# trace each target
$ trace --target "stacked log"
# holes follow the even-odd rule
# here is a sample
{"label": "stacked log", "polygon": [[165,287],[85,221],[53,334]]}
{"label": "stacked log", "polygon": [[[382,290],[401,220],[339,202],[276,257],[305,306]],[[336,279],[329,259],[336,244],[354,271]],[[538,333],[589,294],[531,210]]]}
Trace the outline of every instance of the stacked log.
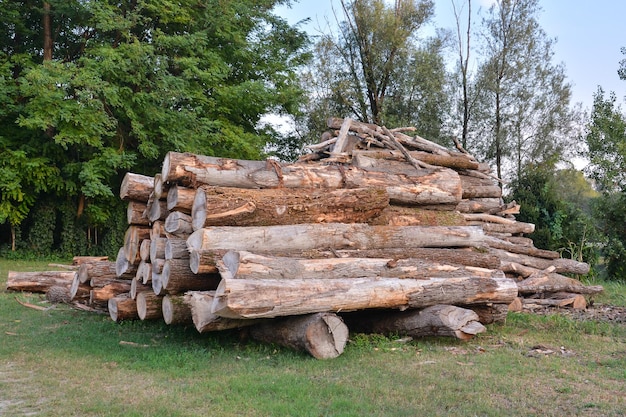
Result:
{"label": "stacked log", "polygon": [[589,265],[561,258],[556,252],[537,249],[529,237],[535,226],[515,220],[520,205],[503,201],[500,187],[486,166],[461,149],[453,151],[422,138],[405,134],[407,129],[389,130],[380,126],[333,118],[322,140],[296,163],[286,164],[273,161],[248,161],[173,152],[166,154],[161,172],[152,177],[127,172],[119,196],[128,203],[128,229],[115,261],[88,260],[72,278],[74,295],[101,309],[107,308],[113,321],[162,319],[168,324],[194,325],[200,333],[230,329],[244,329],[253,338],[303,350],[318,358],[333,358],[343,352],[349,330],[401,334],[417,337],[438,335],[466,340],[486,330],[482,325],[503,320],[510,309],[539,305],[584,308],[587,296],[602,291],[563,274],[587,274]]}

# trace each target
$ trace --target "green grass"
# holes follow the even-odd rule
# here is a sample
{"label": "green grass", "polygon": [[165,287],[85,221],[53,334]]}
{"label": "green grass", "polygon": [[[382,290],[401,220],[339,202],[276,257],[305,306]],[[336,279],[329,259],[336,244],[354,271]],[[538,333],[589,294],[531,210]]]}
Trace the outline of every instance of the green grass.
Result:
{"label": "green grass", "polygon": [[[423,339],[401,344],[392,337],[353,335],[342,356],[322,362],[302,353],[240,339],[236,331],[199,335],[193,327],[171,326],[156,322],[113,323],[107,316],[78,311],[60,304],[43,312],[19,305],[14,298],[48,307],[42,295],[4,292],[7,270],[48,270],[46,263],[0,261],[0,415],[5,416],[315,416],[590,416],[621,416],[626,408],[626,325],[575,321],[559,315],[539,316],[510,312],[506,323],[488,326],[488,332],[466,343],[444,338]],[[610,285],[604,298],[617,301],[626,299],[625,286]]]}

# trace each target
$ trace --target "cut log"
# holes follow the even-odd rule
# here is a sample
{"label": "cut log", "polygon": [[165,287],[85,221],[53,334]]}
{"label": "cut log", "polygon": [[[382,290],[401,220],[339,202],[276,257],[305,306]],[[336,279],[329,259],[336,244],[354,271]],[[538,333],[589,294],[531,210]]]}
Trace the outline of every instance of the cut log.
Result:
{"label": "cut log", "polygon": [[160,173],[154,175],[154,187],[152,195],[153,199],[159,200],[166,199],[167,194],[169,190],[169,184],[165,184],[162,178]]}
{"label": "cut log", "polygon": [[494,183],[493,179],[486,179],[465,175],[460,175],[460,178],[463,190],[462,195],[462,199],[485,198],[498,198],[502,197],[502,188]]}
{"label": "cut log", "polygon": [[152,225],[149,239],[155,239],[161,237],[166,237],[165,222],[160,220],[158,220],[152,223]]}
{"label": "cut log", "polygon": [[440,209],[436,210],[427,210],[421,207],[414,207],[391,205],[385,208],[378,216],[366,222],[371,225],[408,226],[466,226],[467,223],[461,214],[453,211]]}
{"label": "cut log", "polygon": [[150,224],[149,219],[144,215],[148,206],[145,202],[141,202],[134,200],[130,200],[127,207],[127,223],[130,225],[139,225],[146,226]]}
{"label": "cut log", "polygon": [[133,278],[135,279],[131,280],[131,285],[129,293],[130,296],[133,300],[137,298],[136,297],[138,293],[145,292],[151,290],[152,288],[151,284],[144,284],[142,280],[137,278]]}
{"label": "cut log", "polygon": [[89,284],[80,281],[79,275],[77,273],[73,279],[69,290],[69,294],[70,300],[85,302],[89,301],[90,292],[91,288]]}
{"label": "cut log", "polygon": [[141,320],[147,320],[158,319],[162,318],[162,296],[157,295],[152,292],[146,291],[148,292],[141,292],[137,294],[136,301],[138,315]]}
{"label": "cut log", "polygon": [[177,211],[182,212],[190,215],[194,202],[196,190],[193,188],[189,188],[175,185],[169,188],[167,195],[167,203],[166,207],[169,212]]}
{"label": "cut log", "polygon": [[254,189],[261,188],[385,188],[392,202],[403,204],[458,204],[461,199],[461,183],[458,175],[454,170],[443,168],[431,171],[424,175],[407,176],[380,172],[372,172],[353,167],[327,165],[323,166],[303,164],[282,165],[274,161],[255,161],[235,160],[169,152],[166,156],[163,166],[163,177],[186,186],[194,184],[196,187],[202,184],[212,186],[246,188]]}
{"label": "cut log", "polygon": [[114,297],[124,293],[128,293],[130,290],[130,281],[125,281],[123,282],[112,283],[102,287],[96,288],[92,288],[90,292],[89,305],[96,307],[102,307],[106,308],[108,305],[108,300]]}
{"label": "cut log", "polygon": [[317,313],[301,316],[285,318],[262,322],[248,329],[251,337],[257,340],[268,343],[275,343],[295,350],[307,352],[317,359],[334,359],[343,353],[349,334],[348,328],[340,317],[332,313]]}
{"label": "cut log", "polygon": [[127,172],[124,177],[120,189],[120,198],[123,200],[134,200],[146,203],[148,200],[153,190],[154,178],[144,175]]}
{"label": "cut log", "polygon": [[215,290],[219,284],[220,278],[219,274],[194,274],[190,269],[188,260],[177,259],[165,260],[160,278],[162,287],[168,294],[176,294],[191,290],[196,290],[200,291],[209,290]]}
{"label": "cut log", "polygon": [[107,304],[109,315],[114,322],[120,322],[126,320],[135,320],[139,318],[137,308],[136,301],[129,296],[129,294],[121,294],[109,299]]}
{"label": "cut log", "polygon": [[254,254],[246,251],[229,251],[217,265],[223,278],[247,279],[331,279],[352,278],[377,277],[423,279],[434,277],[445,278],[464,277],[468,276],[495,277],[503,275],[500,271],[480,268],[430,262],[419,259],[367,258],[336,258],[310,259],[287,257],[280,257]]}
{"label": "cut log", "polygon": [[116,271],[116,276],[120,277],[126,274],[131,275],[137,273],[137,267],[140,261],[133,264],[126,259],[125,248],[124,246],[119,249],[116,259],[115,265]]}
{"label": "cut log", "polygon": [[555,251],[545,250],[536,248],[533,246],[521,245],[517,245],[508,241],[490,236],[485,237],[486,244],[490,247],[504,250],[508,252],[548,259],[556,259],[560,258],[560,254]]}
{"label": "cut log", "polygon": [[8,271],[6,286],[6,290],[14,291],[46,293],[51,286],[61,286],[71,288],[74,278],[78,272],[74,271],[50,271],[30,272]]}
{"label": "cut log", "polygon": [[174,259],[189,259],[189,252],[187,246],[186,239],[176,238],[167,238],[165,246],[165,260]]}
{"label": "cut log", "polygon": [[540,258],[517,253],[508,252],[500,249],[490,248],[489,252],[499,257],[503,263],[514,263],[542,270],[552,267],[554,267],[556,273],[568,273],[582,275],[589,273],[590,269],[589,264],[565,258],[551,259]]}
{"label": "cut log", "polygon": [[485,232],[492,233],[521,234],[519,233],[528,234],[532,234],[535,230],[535,225],[530,223],[526,223],[517,221],[511,224],[502,224],[482,222],[468,222],[468,224],[473,225],[480,225]]}
{"label": "cut log", "polygon": [[72,260],[72,265],[79,266],[83,263],[98,261],[106,261],[108,260],[108,256],[74,256]]}
{"label": "cut log", "polygon": [[161,237],[150,241],[150,263],[156,263],[158,259],[165,259],[165,249],[167,238]]}
{"label": "cut log", "polygon": [[192,272],[196,274],[207,273],[218,273],[217,265],[217,261],[220,260],[226,251],[222,250],[218,251],[212,250],[192,250],[189,255],[189,265]]}
{"label": "cut log", "polygon": [[575,279],[564,276],[557,273],[538,273],[517,283],[517,286],[520,294],[545,293],[566,292],[580,294],[596,294],[603,291],[603,286],[588,286]]}
{"label": "cut log", "polygon": [[187,240],[188,247],[192,250],[226,249],[256,251],[291,251],[323,248],[346,249],[414,248],[419,247],[458,247],[479,246],[484,236],[480,227],[467,226],[447,227],[434,226],[430,227],[410,226],[370,226],[366,224],[354,224],[332,223],[330,224],[311,224],[257,227],[235,227],[219,226],[200,229],[192,234]]}
{"label": "cut log", "polygon": [[141,260],[139,251],[142,240],[150,238],[151,227],[132,225],[127,228],[124,238],[124,255],[130,264],[135,265]]}
{"label": "cut log", "polygon": [[543,307],[547,306],[552,307],[569,307],[575,309],[585,309],[587,305],[585,297],[580,294],[569,294],[568,296],[553,298],[554,297],[546,298],[526,298],[522,299],[523,308]]}
{"label": "cut log", "polygon": [[81,264],[77,272],[78,278],[80,283],[86,283],[90,281],[93,276],[107,276],[113,278],[133,278],[128,276],[128,274],[122,274],[118,277],[116,270],[116,263],[106,260],[104,261],[100,261],[86,262]]}
{"label": "cut log", "polygon": [[230,319],[221,317],[216,315],[211,312],[215,291],[190,291],[184,295],[186,302],[190,305],[192,313],[192,318],[195,328],[201,333],[239,328],[252,325],[260,322],[262,320],[252,320]]}
{"label": "cut log", "polygon": [[165,295],[162,300],[162,312],[165,323],[169,325],[178,324],[188,324],[193,323],[191,307],[186,300],[185,296],[181,295]]}
{"label": "cut log", "polygon": [[474,335],[485,332],[486,328],[480,323],[478,315],[472,310],[450,305],[435,305],[421,310],[393,311],[367,311],[344,314],[342,316],[351,331],[363,333],[378,333],[387,335],[394,334],[409,336],[416,338],[431,336],[453,337],[464,341],[471,339]]}
{"label": "cut log", "polygon": [[140,246],[139,252],[141,261],[139,262],[150,262],[150,255],[151,245],[152,239],[145,239],[141,241]]}
{"label": "cut log", "polygon": [[[347,223],[363,223],[378,215],[389,205],[389,197],[384,189],[342,189],[336,190],[302,189],[236,189],[221,187],[204,187],[197,190],[192,212],[192,225],[194,230],[210,226],[255,226],[342,222]],[[243,207],[247,209],[238,210]]]}
{"label": "cut log", "polygon": [[297,279],[289,280],[265,279],[261,280],[223,279],[217,289],[212,310],[214,314],[229,318],[269,318],[281,316],[305,314],[317,312],[333,312],[361,310],[371,308],[422,308],[438,304],[465,305],[491,303],[510,303],[517,295],[517,286],[513,280],[505,278],[503,274],[498,278],[469,277],[444,279],[430,278],[422,280],[376,277],[372,278],[332,279]]}
{"label": "cut log", "polygon": [[[426,163],[432,165],[450,168],[457,170],[464,169],[478,169],[479,164],[466,155],[458,153],[452,153],[448,155],[439,155],[422,151],[410,151],[410,155],[415,159]],[[352,153],[352,163],[356,166],[364,168],[372,162],[361,159],[364,157],[375,160],[378,159],[401,161],[406,160],[400,151],[386,150],[354,150]]]}
{"label": "cut log", "polygon": [[509,306],[512,301],[508,303],[492,303],[469,305],[459,305],[460,307],[467,308],[472,310],[478,315],[480,323],[487,325],[487,324],[498,323],[504,323],[506,320]]}
{"label": "cut log", "polygon": [[193,232],[192,221],[191,215],[187,214],[177,211],[172,211],[165,220],[164,227],[164,231],[167,233],[177,237],[185,238]]}
{"label": "cut log", "polygon": [[147,202],[147,216],[150,222],[153,222],[159,220],[164,221],[169,214],[167,207],[167,201],[163,200],[155,200],[157,199]]}

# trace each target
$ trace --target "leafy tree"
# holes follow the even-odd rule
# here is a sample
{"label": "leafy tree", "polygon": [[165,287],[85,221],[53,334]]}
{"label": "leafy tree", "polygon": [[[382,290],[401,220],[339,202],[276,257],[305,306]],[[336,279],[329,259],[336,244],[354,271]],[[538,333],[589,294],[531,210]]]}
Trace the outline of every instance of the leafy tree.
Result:
{"label": "leafy tree", "polygon": [[[272,129],[259,123],[263,115],[270,112],[284,114],[296,111],[303,97],[295,70],[308,60],[306,34],[272,13],[274,7],[286,1],[213,0],[200,2],[190,0],[174,1],[49,0],[43,2],[25,1],[3,2],[0,15],[0,99],[5,106],[0,111],[0,135],[7,160],[15,152],[38,164],[42,172],[54,173],[58,182],[51,188],[48,181],[36,179],[34,186],[25,179],[15,185],[30,204],[37,199],[38,184],[54,189],[62,201],[73,200],[76,216],[86,216],[88,225],[104,225],[111,216],[120,180],[126,170],[152,175],[160,169],[160,162],[168,150],[247,158],[260,158],[267,140],[277,134]],[[8,175],[19,176],[23,166],[4,164]],[[18,199],[3,191],[0,200]],[[21,205],[22,215],[28,212],[27,206]]]}

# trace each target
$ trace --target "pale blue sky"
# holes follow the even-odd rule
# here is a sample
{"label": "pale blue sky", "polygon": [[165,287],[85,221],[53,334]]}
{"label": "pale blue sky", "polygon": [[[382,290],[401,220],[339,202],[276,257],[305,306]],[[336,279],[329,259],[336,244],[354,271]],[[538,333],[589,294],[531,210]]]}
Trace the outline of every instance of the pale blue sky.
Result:
{"label": "pale blue sky", "polygon": [[[550,38],[558,38],[554,49],[556,62],[565,63],[568,80],[573,86],[573,102],[580,102],[589,109],[592,103],[594,93],[600,84],[606,91],[615,91],[621,104],[626,94],[626,81],[620,80],[617,74],[620,60],[626,58],[620,51],[620,47],[626,47],[626,0],[539,0],[543,11],[540,16],[540,23]],[[311,22],[305,26],[306,30],[314,34],[317,29],[326,27],[328,21],[335,22],[332,11],[333,5],[341,18],[339,0],[295,0],[291,9],[279,8],[279,13],[293,23],[306,18],[311,18]],[[451,0],[435,0],[435,18],[433,24],[439,27],[453,29],[455,24],[452,11]],[[477,9],[479,2],[485,7],[493,0],[475,0],[473,8]]]}

